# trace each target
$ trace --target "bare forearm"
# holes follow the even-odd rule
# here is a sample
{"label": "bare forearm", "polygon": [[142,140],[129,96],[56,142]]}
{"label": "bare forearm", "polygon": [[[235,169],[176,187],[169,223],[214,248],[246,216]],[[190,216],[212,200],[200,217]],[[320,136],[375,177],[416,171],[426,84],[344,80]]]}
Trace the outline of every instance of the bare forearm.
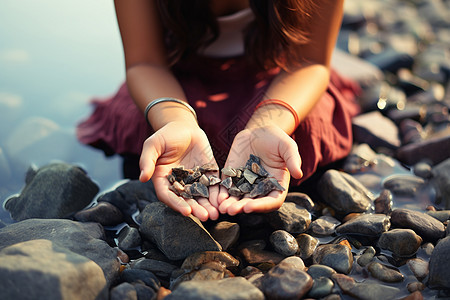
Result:
{"label": "bare forearm", "polygon": [[[150,102],[162,97],[170,97],[186,101],[185,93],[177,80],[170,71],[170,70],[164,67],[147,64],[141,64],[132,66],[127,69],[127,84],[131,95],[139,109],[144,113],[145,108]],[[171,102],[164,102],[153,106],[148,113],[147,117],[154,130],[157,130],[168,123],[173,121],[177,121],[181,120],[187,124],[195,124],[196,120],[190,111],[182,105]]]}
{"label": "bare forearm", "polygon": [[[278,99],[283,101],[291,106],[296,111],[300,121],[304,119],[320,98],[328,86],[329,78],[329,70],[325,65],[313,64],[302,68],[290,73],[282,72],[275,78],[269,87],[263,100],[266,99]],[[295,129],[295,119],[292,113],[287,109],[282,106],[275,104],[270,104],[259,107],[255,112],[248,123],[247,128],[275,125],[279,127],[289,135],[293,133]]]}

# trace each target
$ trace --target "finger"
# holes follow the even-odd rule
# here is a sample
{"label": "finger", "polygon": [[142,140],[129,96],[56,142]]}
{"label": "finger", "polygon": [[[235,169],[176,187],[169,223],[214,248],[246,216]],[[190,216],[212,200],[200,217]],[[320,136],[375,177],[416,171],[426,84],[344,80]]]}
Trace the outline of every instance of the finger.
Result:
{"label": "finger", "polygon": [[162,139],[158,139],[157,135],[153,135],[144,142],[144,143],[142,152],[140,158],[139,164],[141,171],[139,178],[140,182],[147,182],[153,175],[158,158],[161,156],[164,147]]}
{"label": "finger", "polygon": [[219,207],[219,211],[224,214],[225,213],[227,213],[228,207],[230,207],[232,204],[237,202],[238,200],[239,202],[239,198],[232,196],[230,196],[230,197],[226,199],[221,203]]}
{"label": "finger", "polygon": [[192,209],[190,205],[181,197],[170,191],[168,187],[169,183],[165,178],[155,178],[154,183],[155,191],[159,200],[174,210],[179,212],[183,215],[186,216],[192,213]]}
{"label": "finger", "polygon": [[243,212],[243,209],[246,204],[250,201],[254,201],[251,199],[250,199],[246,198],[248,199],[243,199],[233,203],[228,207],[227,212],[230,216],[233,216]]}
{"label": "finger", "polygon": [[209,201],[211,205],[217,209],[219,206],[218,200],[219,194],[219,185],[217,184],[213,186],[210,186],[209,189]]}
{"label": "finger", "polygon": [[[243,212],[248,213],[261,213],[268,212],[276,210],[281,207],[285,199],[287,193],[285,192],[281,193],[280,191],[273,191],[264,197],[256,199],[252,199],[245,204],[243,208]],[[245,200],[247,199],[242,199]]]}
{"label": "finger", "polygon": [[287,135],[285,142],[279,144],[279,153],[285,162],[288,169],[292,177],[299,179],[303,177],[303,173],[301,169],[301,163],[302,165],[301,159],[296,142]]}
{"label": "finger", "polygon": [[219,193],[217,199],[218,203],[218,207],[220,206],[222,202],[230,197],[227,190],[224,186],[220,186],[219,191]]}
{"label": "finger", "polygon": [[205,208],[208,213],[209,219],[214,220],[218,219],[219,215],[219,213],[218,209],[211,204],[208,199],[204,198],[201,198],[197,199],[198,204]]}
{"label": "finger", "polygon": [[204,207],[199,204],[196,200],[192,199],[187,199],[186,202],[188,203],[192,210],[192,214],[203,222],[208,220],[209,217],[208,212]]}

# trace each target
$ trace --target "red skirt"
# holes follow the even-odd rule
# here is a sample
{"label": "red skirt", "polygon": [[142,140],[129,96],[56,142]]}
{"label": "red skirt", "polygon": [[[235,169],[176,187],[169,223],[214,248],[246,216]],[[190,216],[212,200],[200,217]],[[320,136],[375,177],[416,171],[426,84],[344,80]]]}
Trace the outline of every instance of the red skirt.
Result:
{"label": "red skirt", "polygon": [[[192,107],[196,110],[200,127],[206,132],[219,166],[223,166],[235,135],[245,127],[257,104],[261,101],[270,82],[278,72],[277,70],[259,71],[247,64],[243,58],[223,59],[202,58],[180,63],[173,67],[173,72],[180,82]],[[301,123],[292,136],[297,143],[302,160],[302,170],[305,176],[300,180],[290,181],[295,185],[308,178],[318,168],[345,157],[350,151],[352,144],[351,117],[358,113],[359,108],[355,100],[359,88],[354,82],[339,76],[336,72],[332,71],[329,85],[327,90],[309,114]],[[81,142],[103,150],[107,156],[115,154],[125,155],[141,153],[143,142],[152,134],[152,130],[147,124],[142,112],[136,107],[124,82],[115,95],[107,99],[96,99],[92,101],[95,108],[93,114],[77,125],[77,137]]]}

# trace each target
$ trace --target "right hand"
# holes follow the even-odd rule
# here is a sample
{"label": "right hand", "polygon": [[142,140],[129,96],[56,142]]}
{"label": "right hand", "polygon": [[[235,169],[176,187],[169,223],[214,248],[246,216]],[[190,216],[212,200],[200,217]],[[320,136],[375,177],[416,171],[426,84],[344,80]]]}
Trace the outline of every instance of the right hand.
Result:
{"label": "right hand", "polygon": [[173,209],[186,216],[191,213],[202,221],[206,221],[209,218],[213,220],[217,219],[219,215],[217,201],[219,189],[217,185],[209,187],[209,199],[201,198],[196,200],[192,199],[185,199],[177,195],[169,190],[169,182],[166,176],[171,173],[171,169],[182,165],[186,168],[192,168],[197,165],[200,166],[206,163],[212,163],[217,164],[213,156],[212,150],[206,135],[202,129],[196,124],[187,124],[186,122],[174,121],[168,123],[159,129],[144,142],[143,148],[140,159],[140,163],[141,173],[139,179],[142,183],[152,179],[158,199]]}

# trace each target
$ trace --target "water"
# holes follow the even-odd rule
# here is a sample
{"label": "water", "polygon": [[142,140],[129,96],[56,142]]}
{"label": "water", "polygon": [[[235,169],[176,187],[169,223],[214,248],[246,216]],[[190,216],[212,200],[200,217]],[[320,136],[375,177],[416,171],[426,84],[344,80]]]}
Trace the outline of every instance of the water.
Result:
{"label": "water", "polygon": [[[121,166],[119,157],[106,158],[102,152],[80,144],[76,139],[74,129],[78,121],[89,115],[92,109],[88,102],[94,97],[107,97],[114,93],[124,78],[123,53],[115,15],[113,1],[101,0],[94,1],[80,0],[70,0],[66,1],[46,0],[37,1],[31,0],[3,0],[0,9],[0,203],[13,193],[18,193],[23,186],[25,173],[30,164],[41,166],[56,160],[79,164],[86,170],[91,178],[98,183],[101,191],[108,189],[121,178]],[[8,223],[9,215],[0,209],[0,219]]]}

